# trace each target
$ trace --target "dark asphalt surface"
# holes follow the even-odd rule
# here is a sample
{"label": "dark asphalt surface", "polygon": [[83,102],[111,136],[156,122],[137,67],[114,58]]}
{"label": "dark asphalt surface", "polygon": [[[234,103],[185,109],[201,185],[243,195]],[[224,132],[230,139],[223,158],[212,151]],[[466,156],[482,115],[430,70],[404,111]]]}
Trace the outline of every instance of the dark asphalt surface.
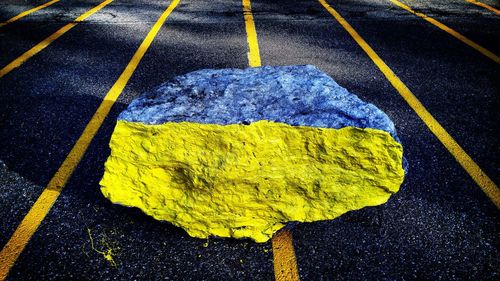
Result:
{"label": "dark asphalt surface", "polygon": [[[500,274],[499,211],[409,107],[366,55],[336,21],[315,0],[277,1],[252,0],[252,4],[263,65],[314,64],[331,75],[338,83],[386,112],[395,123],[409,163],[409,171],[401,190],[384,205],[349,213],[333,221],[300,224],[292,230],[301,280],[498,280]],[[169,17],[61,195],[10,273],[9,280],[270,280],[274,279],[271,245],[230,239],[192,239],[181,229],[155,221],[137,210],[111,205],[100,193],[98,183],[103,173],[103,164],[109,154],[108,142],[117,116],[133,98],[172,77],[202,68],[247,67],[247,43],[240,1],[194,1],[184,0]],[[0,164],[0,244],[4,245],[66,156],[104,96],[116,80],[147,33],[169,2],[157,0],[116,0],[60,38],[19,68],[0,79],[0,159],[5,165]],[[500,183],[500,66],[437,28],[384,0],[331,1],[330,5],[339,11],[413,92],[433,115],[496,183]],[[64,0],[0,30],[0,65],[5,65],[35,44],[100,1]],[[496,54],[500,54],[500,17],[484,9],[462,1],[418,0],[405,3],[448,25]],[[5,20],[43,1],[10,1],[0,3],[0,21]],[[117,266],[113,267],[98,253],[92,250],[88,229],[98,250],[113,249]],[[484,1],[499,8],[498,1]]]}

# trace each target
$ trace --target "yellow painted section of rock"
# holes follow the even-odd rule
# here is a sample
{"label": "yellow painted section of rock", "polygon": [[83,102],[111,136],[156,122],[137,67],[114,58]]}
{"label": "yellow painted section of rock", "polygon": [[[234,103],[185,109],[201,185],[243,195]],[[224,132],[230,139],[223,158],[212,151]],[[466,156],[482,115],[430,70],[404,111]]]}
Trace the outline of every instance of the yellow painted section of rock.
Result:
{"label": "yellow painted section of rock", "polygon": [[118,121],[110,142],[111,154],[105,165],[105,174],[100,184],[103,194],[114,203],[137,207],[156,219],[168,221],[183,228],[193,237],[205,238],[212,236],[243,238],[247,237],[259,242],[265,242],[288,221],[311,222],[321,220],[333,219],[348,211],[385,203],[392,194],[398,191],[404,177],[402,165],[402,146],[387,133],[380,130],[349,127],[338,129],[296,127],[280,123],[261,121],[247,125],[223,125],[190,123],[186,122],[149,125],[124,121]]}

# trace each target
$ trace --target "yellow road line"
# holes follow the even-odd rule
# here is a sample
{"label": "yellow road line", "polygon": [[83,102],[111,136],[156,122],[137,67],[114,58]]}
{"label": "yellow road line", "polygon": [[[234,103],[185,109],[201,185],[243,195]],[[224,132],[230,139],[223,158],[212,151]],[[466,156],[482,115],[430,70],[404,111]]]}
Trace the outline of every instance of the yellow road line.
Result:
{"label": "yellow road line", "polygon": [[464,36],[451,28],[436,20],[422,13],[415,11],[408,6],[396,0],[390,0],[392,3],[401,8],[423,19],[449,34],[471,47],[483,54],[497,63],[500,63],[500,57],[496,55],[492,52],[483,47],[469,39]]}
{"label": "yellow road line", "polygon": [[249,51],[247,55],[248,57],[250,67],[257,67],[261,66],[261,62],[258,43],[256,31],[252,13],[250,0],[242,0],[243,4],[243,10],[245,25],[247,36]]}
{"label": "yellow road line", "polygon": [[495,14],[500,15],[500,10],[496,9],[495,8],[488,5],[484,3],[478,1],[472,0],[465,0],[470,3],[487,9],[495,13]]}
{"label": "yellow road line", "polygon": [[100,10],[113,1],[114,0],[105,0],[105,1],[83,14],[81,15],[72,22],[67,24],[48,37],[14,60],[0,70],[0,79],[14,69],[18,67],[26,61],[41,51],[54,41],[64,34],[70,30],[79,23],[83,21],[93,14]]}
{"label": "yellow road line", "polygon": [[[291,232],[288,230],[283,230],[273,237],[272,242],[274,266],[275,280],[280,281],[295,281],[299,280],[296,258],[293,246],[293,240]],[[248,61],[250,67],[261,67],[261,61],[256,30],[252,13],[250,0],[242,0],[245,25],[249,50],[247,55]]]}
{"label": "yellow road line", "polygon": [[74,146],[60,167],[37,200],[24,218],[0,253],[0,280],[5,280],[9,271],[47,214],[68,181],[109,112],[111,108],[118,98],[157,34],[168,17],[181,0],[174,0],[159,18],[147,35],[139,47],[118,79],[106,95]]}
{"label": "yellow road line", "polygon": [[324,0],[318,0],[326,9],[352,37],[365,52],[404,99],[433,133],[453,156],[478,185],[493,202],[500,209],[500,190],[496,184],[490,179],[474,161],[427,110],[407,87],[374,51],[368,44],[353,28],[345,19]]}
{"label": "yellow road line", "polygon": [[39,10],[47,7],[55,3],[61,1],[59,0],[53,0],[46,3],[31,9],[23,12],[15,16],[4,22],[0,23],[0,28],[6,25],[16,21],[30,14]]}
{"label": "yellow road line", "polygon": [[272,240],[273,256],[274,264],[275,280],[280,281],[299,280],[297,266],[293,244],[293,240],[291,232],[288,230],[283,230],[278,233],[274,236]]}

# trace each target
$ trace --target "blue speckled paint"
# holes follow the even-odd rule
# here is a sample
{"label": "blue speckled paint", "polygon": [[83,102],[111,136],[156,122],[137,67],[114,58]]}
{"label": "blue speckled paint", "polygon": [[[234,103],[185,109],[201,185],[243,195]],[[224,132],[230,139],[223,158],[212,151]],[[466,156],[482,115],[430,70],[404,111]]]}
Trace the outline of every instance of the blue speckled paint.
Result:
{"label": "blue speckled paint", "polygon": [[200,70],[179,76],[134,100],[125,111],[120,114],[119,119],[150,124],[185,121],[190,122],[224,124],[249,123],[261,120],[268,120],[295,125],[332,128],[341,128],[347,126],[375,128],[386,131],[398,140],[393,123],[388,116],[372,104],[366,103],[340,86],[330,77],[315,66],[307,65],[303,66],[283,66],[240,69]]}

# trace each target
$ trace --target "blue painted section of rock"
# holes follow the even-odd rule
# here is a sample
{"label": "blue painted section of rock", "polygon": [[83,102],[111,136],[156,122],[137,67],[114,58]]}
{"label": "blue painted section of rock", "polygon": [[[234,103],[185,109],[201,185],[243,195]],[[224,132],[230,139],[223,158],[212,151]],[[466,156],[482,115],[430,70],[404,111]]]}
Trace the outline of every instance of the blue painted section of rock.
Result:
{"label": "blue painted section of rock", "polygon": [[226,124],[249,123],[261,120],[267,120],[295,125],[332,128],[340,128],[348,126],[379,129],[388,132],[397,140],[394,124],[385,113],[372,104],[366,103],[339,85],[330,77],[315,66],[306,65],[304,66],[281,66],[240,69],[200,70],[179,76],[134,100],[125,111],[120,114],[119,119],[150,124],[159,124],[167,122],[188,122]]}

